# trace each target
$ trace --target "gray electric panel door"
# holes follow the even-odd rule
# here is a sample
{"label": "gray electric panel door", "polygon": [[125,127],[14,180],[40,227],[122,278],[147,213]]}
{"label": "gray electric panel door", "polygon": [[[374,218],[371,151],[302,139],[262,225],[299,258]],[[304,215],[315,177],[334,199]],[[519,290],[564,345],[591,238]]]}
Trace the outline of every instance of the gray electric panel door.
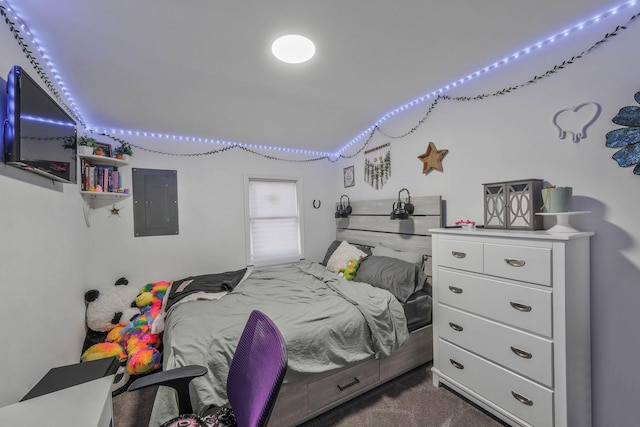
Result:
{"label": "gray electric panel door", "polygon": [[179,235],[177,184],[177,170],[162,170],[133,168],[132,173],[134,209],[134,233],[135,237],[146,236],[173,235]]}

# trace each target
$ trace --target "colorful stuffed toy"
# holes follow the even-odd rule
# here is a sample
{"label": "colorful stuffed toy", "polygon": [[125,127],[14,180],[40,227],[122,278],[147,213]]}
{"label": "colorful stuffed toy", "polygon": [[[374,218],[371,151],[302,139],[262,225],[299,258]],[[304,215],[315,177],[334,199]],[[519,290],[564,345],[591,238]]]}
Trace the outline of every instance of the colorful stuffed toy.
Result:
{"label": "colorful stuffed toy", "polygon": [[151,334],[151,326],[161,311],[163,298],[169,286],[167,281],[146,284],[134,299],[140,313],[124,326],[119,325],[110,330],[106,338],[105,342],[96,344],[90,347],[82,354],[81,361],[87,361],[114,356],[126,365],[126,372],[131,375],[140,375],[160,368],[162,361],[161,353],[158,349],[161,344],[161,334]]}
{"label": "colorful stuffed toy", "polygon": [[342,268],[339,270],[339,274],[347,280],[352,280],[355,278],[359,264],[357,259],[350,259],[352,260],[348,261],[346,267]]}

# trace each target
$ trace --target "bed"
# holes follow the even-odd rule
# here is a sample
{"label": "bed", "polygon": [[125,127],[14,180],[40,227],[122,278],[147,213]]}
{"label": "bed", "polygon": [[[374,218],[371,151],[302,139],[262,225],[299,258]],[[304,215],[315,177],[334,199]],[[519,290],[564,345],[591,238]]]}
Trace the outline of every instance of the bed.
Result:
{"label": "bed", "polygon": [[[355,201],[351,203],[353,212],[351,217],[336,219],[336,239],[321,262],[304,261],[284,266],[224,272],[227,288],[216,289],[215,297],[207,299],[188,298],[168,308],[164,329],[164,369],[191,364],[208,366],[208,374],[192,382],[192,401],[196,412],[203,413],[210,407],[226,404],[225,383],[227,370],[237,341],[251,310],[258,309],[267,314],[279,328],[286,342],[289,359],[288,370],[269,423],[273,426],[294,426],[312,418],[432,359],[431,299],[430,295],[430,262],[431,250],[429,229],[441,226],[441,200],[439,196],[412,198],[416,209],[410,220],[394,221],[389,220],[390,207],[395,200]],[[150,426],[156,426],[177,414],[175,396],[171,389],[161,387],[156,396]],[[348,282],[328,267],[355,248],[366,253],[353,282]]]}

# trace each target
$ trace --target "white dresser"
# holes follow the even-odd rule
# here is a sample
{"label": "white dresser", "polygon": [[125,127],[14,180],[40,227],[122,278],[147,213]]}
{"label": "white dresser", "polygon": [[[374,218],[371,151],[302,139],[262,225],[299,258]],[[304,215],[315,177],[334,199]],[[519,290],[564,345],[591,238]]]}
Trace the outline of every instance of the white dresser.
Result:
{"label": "white dresser", "polygon": [[432,234],[433,253],[434,341],[433,383],[446,385],[513,426],[557,427],[590,427],[591,423],[590,284],[589,240],[592,233],[584,232],[553,234],[543,231],[433,229]]}

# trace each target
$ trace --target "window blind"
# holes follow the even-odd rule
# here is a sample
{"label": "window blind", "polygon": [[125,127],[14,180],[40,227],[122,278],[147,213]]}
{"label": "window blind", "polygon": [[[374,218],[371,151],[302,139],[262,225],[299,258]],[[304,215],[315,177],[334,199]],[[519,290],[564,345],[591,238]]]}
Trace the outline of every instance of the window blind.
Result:
{"label": "window blind", "polygon": [[301,256],[300,222],[298,205],[297,182],[293,180],[274,180],[256,179],[250,178],[249,183],[249,212],[250,260],[253,265],[264,265],[299,260]]}

